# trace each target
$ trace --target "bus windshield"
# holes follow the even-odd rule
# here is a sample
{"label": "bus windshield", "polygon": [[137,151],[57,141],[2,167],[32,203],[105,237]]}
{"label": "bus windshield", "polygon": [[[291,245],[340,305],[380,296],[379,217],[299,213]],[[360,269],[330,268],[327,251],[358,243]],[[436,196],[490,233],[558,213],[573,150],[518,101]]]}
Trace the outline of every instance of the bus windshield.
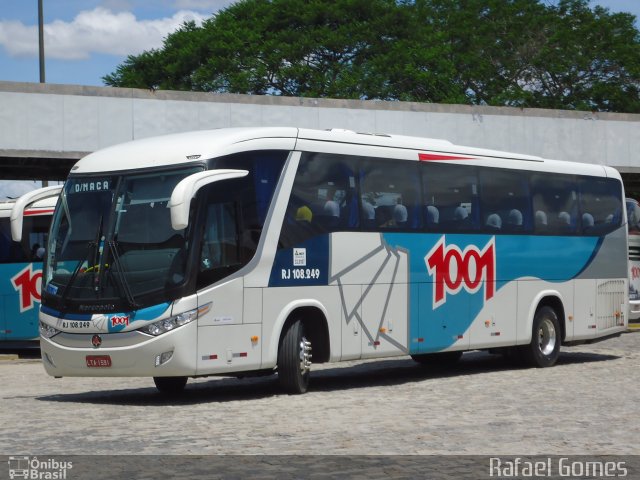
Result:
{"label": "bus windshield", "polygon": [[200,169],[187,169],[139,174],[70,178],[66,184],[52,224],[50,248],[46,260],[46,280],[44,290],[47,294],[57,298],[62,309],[66,301],[80,303],[79,310],[92,311],[90,304],[107,302],[118,306],[132,308],[146,302],[139,299],[154,292],[169,290],[183,283],[185,273],[187,241],[185,230],[178,231],[172,230],[168,203],[173,189],[180,180]]}

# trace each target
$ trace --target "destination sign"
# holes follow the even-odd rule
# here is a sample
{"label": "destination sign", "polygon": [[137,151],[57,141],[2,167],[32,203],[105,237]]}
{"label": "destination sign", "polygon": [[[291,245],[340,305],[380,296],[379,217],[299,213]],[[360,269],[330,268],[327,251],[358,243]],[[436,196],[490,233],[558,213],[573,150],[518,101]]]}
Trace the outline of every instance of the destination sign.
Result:
{"label": "destination sign", "polygon": [[78,193],[93,192],[110,190],[110,180],[96,180],[92,181],[79,181],[71,187],[70,193]]}

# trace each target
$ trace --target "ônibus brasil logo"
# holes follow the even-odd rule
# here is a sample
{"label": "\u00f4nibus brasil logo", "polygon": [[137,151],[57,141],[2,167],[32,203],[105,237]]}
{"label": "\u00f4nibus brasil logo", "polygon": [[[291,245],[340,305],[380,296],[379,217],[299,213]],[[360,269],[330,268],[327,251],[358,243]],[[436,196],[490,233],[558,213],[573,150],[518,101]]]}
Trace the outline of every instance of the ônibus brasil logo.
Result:
{"label": "\u00f4nibus brasil logo", "polygon": [[446,303],[446,294],[456,294],[463,288],[471,294],[478,292],[484,284],[484,298],[485,302],[494,296],[495,290],[495,273],[496,269],[495,248],[495,237],[492,237],[481,251],[476,245],[469,245],[463,251],[457,245],[446,245],[444,235],[429,252],[424,258],[430,275],[434,276],[433,301],[433,310]]}
{"label": "\u00f4nibus brasil logo", "polygon": [[20,309],[21,313],[31,309],[34,307],[34,301],[39,302],[41,301],[41,293],[42,270],[33,270],[33,264],[29,264],[14,276],[11,279],[14,289],[18,291],[19,295]]}

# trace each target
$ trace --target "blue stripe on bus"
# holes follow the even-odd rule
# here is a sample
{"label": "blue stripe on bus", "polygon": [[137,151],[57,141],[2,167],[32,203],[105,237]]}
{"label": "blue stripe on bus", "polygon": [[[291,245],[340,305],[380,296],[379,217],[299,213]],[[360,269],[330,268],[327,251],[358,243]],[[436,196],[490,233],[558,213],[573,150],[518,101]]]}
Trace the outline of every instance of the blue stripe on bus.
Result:
{"label": "blue stripe on bus", "polygon": [[[445,290],[444,301],[436,306],[434,297],[435,277],[428,272],[426,256],[444,239],[444,249],[455,248],[462,253],[467,247],[481,250],[493,240],[495,248],[495,292],[511,281],[526,277],[552,282],[563,282],[573,279],[593,261],[602,243],[598,237],[561,237],[525,236],[457,235],[388,233],[383,235],[385,242],[392,248],[407,251],[409,258],[410,305],[410,352],[415,353],[441,350],[453,346],[459,339],[459,335],[464,334],[485,305],[485,296],[482,290],[471,293],[463,288],[447,299]],[[418,342],[419,337],[425,341]],[[488,288],[484,285],[478,288]]]}

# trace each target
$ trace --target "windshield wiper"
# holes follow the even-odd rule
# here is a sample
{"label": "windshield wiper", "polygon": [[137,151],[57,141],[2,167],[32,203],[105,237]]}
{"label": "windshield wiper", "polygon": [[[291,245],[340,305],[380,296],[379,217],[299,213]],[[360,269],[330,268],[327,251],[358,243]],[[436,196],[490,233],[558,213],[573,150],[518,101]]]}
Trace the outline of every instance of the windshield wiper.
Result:
{"label": "windshield wiper", "polygon": [[117,279],[118,286],[119,286],[125,296],[130,308],[135,309],[139,308],[141,305],[136,302],[131,290],[128,282],[125,276],[125,274],[117,247],[116,241],[110,240],[108,243],[109,250],[113,259],[113,263],[117,268],[119,273],[116,275],[111,268],[109,270],[112,276]]}
{"label": "windshield wiper", "polygon": [[88,242],[87,247],[85,254],[76,266],[68,282],[64,288],[63,292],[60,299],[60,303],[61,307],[60,309],[62,313],[66,313],[66,300],[77,277],[85,261],[89,259],[91,253],[97,245],[95,242]]}

